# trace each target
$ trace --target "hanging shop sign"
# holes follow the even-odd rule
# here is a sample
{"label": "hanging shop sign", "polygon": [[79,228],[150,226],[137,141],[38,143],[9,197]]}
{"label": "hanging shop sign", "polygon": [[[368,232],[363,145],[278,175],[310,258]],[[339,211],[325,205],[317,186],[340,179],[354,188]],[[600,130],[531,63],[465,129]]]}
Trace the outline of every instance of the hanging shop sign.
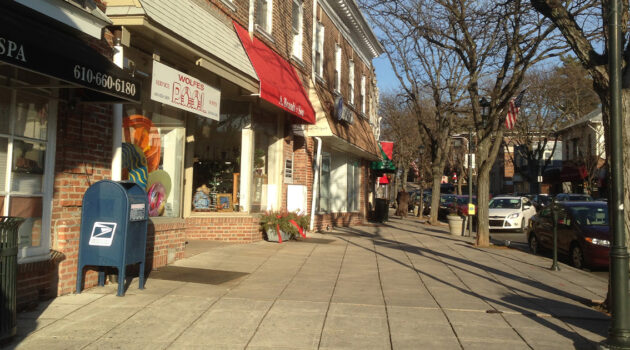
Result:
{"label": "hanging shop sign", "polygon": [[169,67],[157,61],[153,61],[153,65],[151,91],[151,100],[162,103],[197,114],[215,120],[219,120],[220,112],[220,91],[196,78]]}
{"label": "hanging shop sign", "polygon": [[104,56],[90,47],[86,43],[75,37],[14,12],[10,11],[0,11],[0,61],[21,68],[51,77],[71,84],[75,87],[82,87],[94,92],[88,95],[91,101],[114,102],[128,101],[133,102],[140,102],[141,83],[132,77]]}
{"label": "hanging shop sign", "polygon": [[353,123],[353,114],[351,110],[345,106],[342,96],[338,95],[335,99],[335,115],[338,120],[341,120],[351,124]]}

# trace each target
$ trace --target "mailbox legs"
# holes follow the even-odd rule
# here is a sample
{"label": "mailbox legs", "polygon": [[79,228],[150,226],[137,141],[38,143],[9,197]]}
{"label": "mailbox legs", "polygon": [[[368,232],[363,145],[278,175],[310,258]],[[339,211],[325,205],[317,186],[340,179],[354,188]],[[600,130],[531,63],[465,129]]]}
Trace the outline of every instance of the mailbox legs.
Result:
{"label": "mailbox legs", "polygon": [[77,272],[76,292],[76,294],[80,294],[82,290],[83,269],[83,266],[79,264]]}
{"label": "mailbox legs", "polygon": [[100,268],[98,274],[98,286],[104,286],[105,284],[105,272],[103,268]]}
{"label": "mailbox legs", "polygon": [[140,263],[139,270],[139,289],[142,290],[144,289],[145,281],[144,282],[145,265],[145,261],[143,261]]}

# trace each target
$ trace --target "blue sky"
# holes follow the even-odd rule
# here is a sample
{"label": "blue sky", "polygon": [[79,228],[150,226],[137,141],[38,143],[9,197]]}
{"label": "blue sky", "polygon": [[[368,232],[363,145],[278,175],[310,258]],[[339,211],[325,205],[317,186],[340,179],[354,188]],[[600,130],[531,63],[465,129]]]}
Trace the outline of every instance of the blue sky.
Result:
{"label": "blue sky", "polygon": [[398,81],[394,74],[389,61],[385,53],[378,57],[378,58],[373,60],[373,64],[376,70],[377,84],[380,92],[383,93],[388,91],[395,90],[399,85]]}

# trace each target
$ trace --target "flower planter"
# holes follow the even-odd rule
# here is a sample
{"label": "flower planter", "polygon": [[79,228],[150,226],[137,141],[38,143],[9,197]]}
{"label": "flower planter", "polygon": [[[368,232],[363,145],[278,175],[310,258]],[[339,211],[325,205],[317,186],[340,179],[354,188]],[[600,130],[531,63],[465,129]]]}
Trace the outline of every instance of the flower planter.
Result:
{"label": "flower planter", "polygon": [[448,215],[447,218],[451,235],[455,235],[462,236],[463,218],[457,215]]}
{"label": "flower planter", "polygon": [[[267,240],[271,242],[279,242],[278,231],[273,229],[269,229],[265,231],[267,235]],[[281,230],[280,231],[280,236],[282,239],[282,243],[291,239],[291,235]]]}

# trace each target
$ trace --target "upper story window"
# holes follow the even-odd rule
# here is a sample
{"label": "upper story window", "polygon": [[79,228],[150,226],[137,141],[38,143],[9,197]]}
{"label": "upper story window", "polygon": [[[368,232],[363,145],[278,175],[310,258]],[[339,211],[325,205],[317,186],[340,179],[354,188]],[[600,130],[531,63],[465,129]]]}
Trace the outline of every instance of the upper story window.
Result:
{"label": "upper story window", "polygon": [[338,92],[340,91],[341,83],[341,47],[337,44],[335,47],[335,62],[334,83],[334,89],[337,93]]}
{"label": "upper story window", "polygon": [[292,32],[293,40],[292,47],[292,55],[302,60],[303,33],[303,0],[293,0],[292,7]]}
{"label": "upper story window", "polygon": [[316,29],[315,42],[315,64],[314,66],[315,74],[321,78],[323,75],[323,67],[324,35],[324,27],[321,23],[317,23]]}
{"label": "upper story window", "polygon": [[366,79],[365,75],[362,75],[360,85],[360,102],[361,113],[364,114],[366,113],[366,103],[365,99]]}
{"label": "upper story window", "polygon": [[355,78],[354,71],[354,63],[351,59],[349,62],[349,84],[348,86],[349,90],[348,95],[349,103],[353,105],[354,105],[355,102],[354,97],[354,89],[355,87],[354,82]]}
{"label": "upper story window", "polygon": [[257,10],[256,23],[257,27],[270,34],[272,26],[272,0],[257,0]]}

